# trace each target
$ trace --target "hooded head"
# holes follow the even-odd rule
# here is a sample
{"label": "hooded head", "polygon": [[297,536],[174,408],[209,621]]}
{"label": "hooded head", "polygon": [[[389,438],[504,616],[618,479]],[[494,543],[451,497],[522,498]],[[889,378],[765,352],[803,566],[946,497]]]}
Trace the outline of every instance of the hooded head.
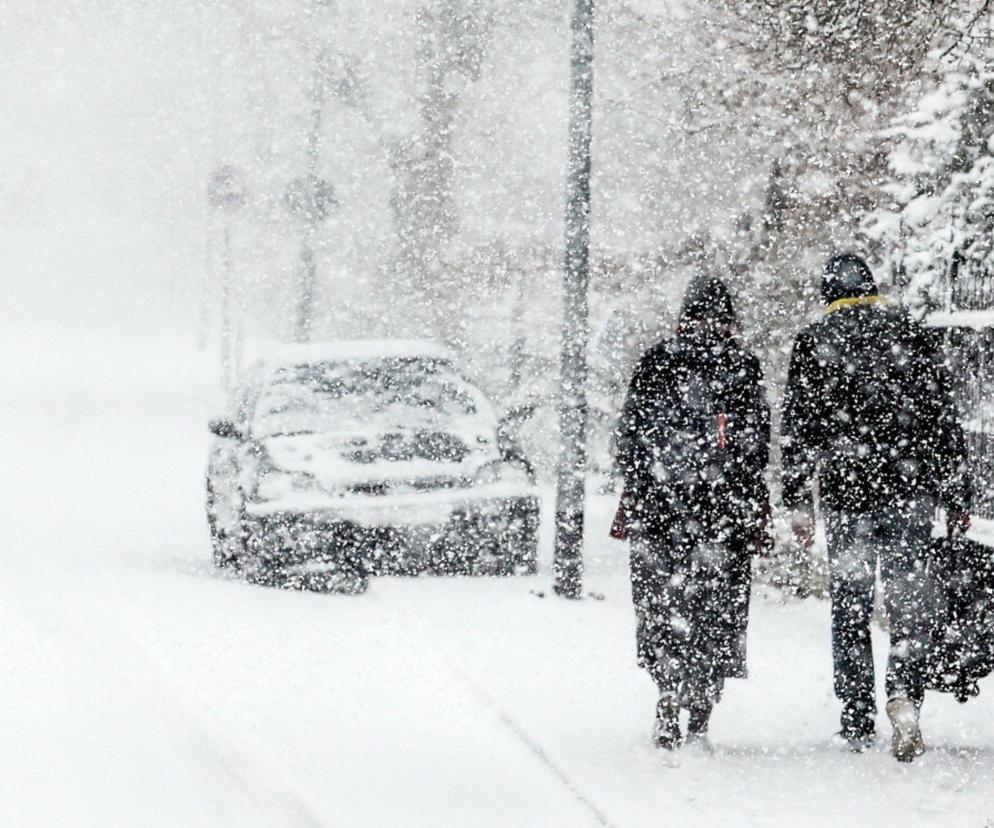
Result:
{"label": "hooded head", "polygon": [[680,324],[684,326],[694,323],[708,323],[714,326],[732,327],[736,321],[730,292],[721,279],[711,276],[698,276],[691,281],[685,293],[680,316]]}
{"label": "hooded head", "polygon": [[878,294],[878,289],[869,266],[860,256],[852,253],[843,253],[832,256],[825,265],[822,278],[821,294],[824,304],[830,305],[840,299],[872,296]]}

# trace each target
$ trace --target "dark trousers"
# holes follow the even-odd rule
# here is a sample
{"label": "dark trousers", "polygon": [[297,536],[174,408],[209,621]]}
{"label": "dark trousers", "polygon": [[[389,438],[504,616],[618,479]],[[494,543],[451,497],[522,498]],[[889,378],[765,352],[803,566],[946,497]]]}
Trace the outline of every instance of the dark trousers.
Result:
{"label": "dark trousers", "polygon": [[890,646],[886,675],[886,690],[888,699],[900,694],[920,705],[924,694],[924,673],[929,635],[929,606],[934,594],[928,581],[926,569],[934,508],[933,502],[917,501],[866,514],[827,512],[825,517],[831,578],[832,638],[836,695],[844,702],[843,722],[875,713],[874,672],[870,632],[876,568],[879,563],[885,606],[890,625]]}

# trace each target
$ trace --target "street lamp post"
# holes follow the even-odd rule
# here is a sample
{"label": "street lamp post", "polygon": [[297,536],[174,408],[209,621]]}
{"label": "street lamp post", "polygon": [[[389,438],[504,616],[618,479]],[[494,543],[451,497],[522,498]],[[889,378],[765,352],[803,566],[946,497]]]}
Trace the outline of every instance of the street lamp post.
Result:
{"label": "street lamp post", "polygon": [[330,216],[331,210],[336,204],[333,187],[330,183],[312,174],[307,174],[291,181],[284,195],[284,202],[288,210],[301,221],[301,274],[297,297],[294,334],[295,342],[306,342],[310,340],[313,324],[313,312],[317,282],[317,271],[314,248],[318,227]]}
{"label": "street lamp post", "polygon": [[561,447],[557,484],[555,545],[553,558],[554,592],[563,597],[575,599],[582,596],[584,509],[586,465],[587,404],[586,400],[588,319],[587,293],[589,277],[589,225],[593,74],[593,0],[575,0],[572,23],[569,144],[565,233],[564,302],[562,330],[561,381],[559,412]]}
{"label": "street lamp post", "polygon": [[220,276],[221,298],[221,370],[224,387],[230,388],[234,380],[234,351],[236,347],[232,318],[233,268],[231,250],[231,217],[246,202],[247,192],[240,170],[231,164],[218,168],[209,180],[207,194],[209,205],[223,215],[223,240]]}
{"label": "street lamp post", "polygon": [[323,49],[315,60],[311,91],[311,122],[307,138],[307,161],[305,174],[290,183],[284,196],[286,207],[302,222],[301,243],[301,275],[297,298],[294,337],[296,342],[306,342],[310,340],[313,324],[313,311],[317,286],[317,270],[314,250],[318,227],[330,216],[331,208],[337,204],[332,185],[317,175],[322,139],[325,90],[329,74],[329,58]]}

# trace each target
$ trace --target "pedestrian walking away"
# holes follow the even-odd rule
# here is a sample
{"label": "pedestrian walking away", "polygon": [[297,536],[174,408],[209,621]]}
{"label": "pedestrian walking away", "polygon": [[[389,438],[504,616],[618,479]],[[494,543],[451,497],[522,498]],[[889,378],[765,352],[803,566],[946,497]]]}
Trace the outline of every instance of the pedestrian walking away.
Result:
{"label": "pedestrian walking away", "polygon": [[631,584],[636,618],[637,662],[648,671],[659,691],[653,740],[658,747],[672,749],[682,743],[680,711],[687,711],[687,741],[706,739],[712,708],[719,701],[725,678],[746,676],[745,646],[751,576],[751,554],[767,535],[768,495],[764,474],[768,459],[769,415],[758,360],[744,349],[735,335],[735,317],[730,293],[720,278],[698,277],[687,287],[676,335],[650,349],[640,360],[632,377],[617,432],[617,464],[624,477],[624,491],[612,534],[630,539]]}
{"label": "pedestrian walking away", "polygon": [[931,629],[931,606],[940,585],[933,582],[927,566],[934,514],[939,503],[947,509],[949,532],[966,530],[969,495],[964,436],[956,416],[948,379],[934,334],[911,319],[906,311],[881,296],[867,262],[852,253],[832,256],[824,269],[821,291],[826,314],[800,332],[793,345],[783,412],[783,501],[799,541],[809,546],[814,534],[813,488],[816,484],[827,537],[831,589],[832,645],[836,695],[842,703],[840,734],[854,752],[864,749],[874,740],[876,708],[870,626],[878,565],[891,632],[886,676],[887,712],[893,727],[892,750],[897,759],[910,762],[925,750],[919,726]]}

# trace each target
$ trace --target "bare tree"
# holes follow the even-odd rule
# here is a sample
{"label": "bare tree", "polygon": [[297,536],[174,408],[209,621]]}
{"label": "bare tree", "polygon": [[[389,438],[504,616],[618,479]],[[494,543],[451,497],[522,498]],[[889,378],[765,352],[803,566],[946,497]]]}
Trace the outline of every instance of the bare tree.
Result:
{"label": "bare tree", "polygon": [[689,97],[688,122],[718,131],[744,129],[763,137],[764,162],[768,171],[764,198],[748,251],[739,265],[748,288],[763,299],[766,310],[750,331],[776,366],[805,309],[817,299],[815,274],[825,254],[840,246],[862,246],[861,222],[879,203],[882,185],[889,177],[886,149],[879,132],[921,86],[926,57],[935,49],[954,47],[969,35],[973,15],[988,4],[979,1],[939,2],[932,0],[843,0],[827,3],[810,0],[723,0],[702,5],[702,47],[723,71],[703,75],[696,94]]}
{"label": "bare tree", "polygon": [[417,101],[420,128],[418,132],[390,147],[388,156],[397,181],[391,203],[398,243],[394,277],[412,289],[420,304],[432,314],[428,324],[434,334],[444,334],[446,325],[443,303],[438,301],[438,293],[454,287],[446,277],[446,249],[455,236],[458,226],[454,196],[455,166],[453,144],[453,125],[460,102],[459,82],[472,82],[480,77],[486,45],[494,20],[493,11],[487,0],[428,0],[417,12]]}

